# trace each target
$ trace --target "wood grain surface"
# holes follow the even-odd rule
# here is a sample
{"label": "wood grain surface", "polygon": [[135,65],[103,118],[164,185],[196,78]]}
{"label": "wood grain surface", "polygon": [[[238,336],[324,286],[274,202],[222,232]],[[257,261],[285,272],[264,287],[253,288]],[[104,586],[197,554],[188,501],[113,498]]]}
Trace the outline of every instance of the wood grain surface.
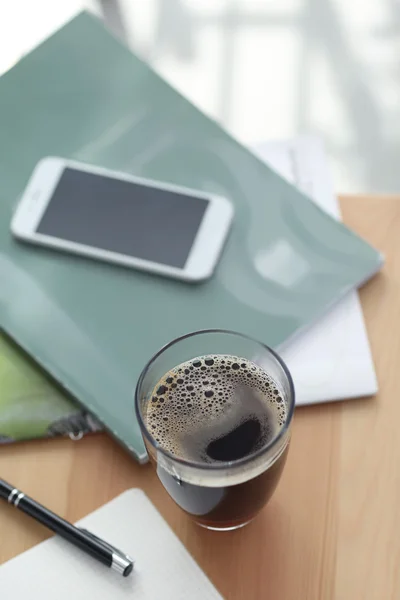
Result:
{"label": "wood grain surface", "polygon": [[[62,439],[4,446],[0,450],[0,475],[71,521],[77,520],[130,487],[142,488],[225,598],[233,600],[400,600],[400,197],[353,197],[343,199],[342,206],[346,223],[385,253],[386,264],[382,272],[363,288],[361,296],[380,387],[380,393],[374,398],[298,408],[295,416],[292,442],[283,478],[271,502],[254,522],[242,530],[230,533],[209,532],[194,525],[174,504],[157,480],[151,466],[139,466],[106,434],[94,435],[78,442]],[[0,564],[44,539],[50,534],[43,528],[4,503],[0,507]]]}

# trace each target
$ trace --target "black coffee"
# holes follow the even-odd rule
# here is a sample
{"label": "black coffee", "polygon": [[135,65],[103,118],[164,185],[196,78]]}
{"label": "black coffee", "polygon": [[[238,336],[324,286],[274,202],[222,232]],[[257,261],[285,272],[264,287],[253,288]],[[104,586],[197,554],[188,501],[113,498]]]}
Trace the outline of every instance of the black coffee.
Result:
{"label": "black coffee", "polygon": [[[146,426],[159,445],[178,458],[197,463],[208,464],[236,461],[252,454],[265,446],[278,432],[286,419],[286,404],[276,383],[259,367],[250,361],[235,356],[217,355],[207,355],[182,363],[164,375],[155,387],[144,411]],[[224,488],[208,487],[205,479],[200,486],[181,482],[175,494],[173,481],[167,481],[169,475],[163,474],[163,482],[172,496],[187,512],[198,515],[198,519],[206,524],[229,525],[243,519],[249,520],[262,506],[275,487],[284,463],[285,453],[267,471],[248,481]]]}

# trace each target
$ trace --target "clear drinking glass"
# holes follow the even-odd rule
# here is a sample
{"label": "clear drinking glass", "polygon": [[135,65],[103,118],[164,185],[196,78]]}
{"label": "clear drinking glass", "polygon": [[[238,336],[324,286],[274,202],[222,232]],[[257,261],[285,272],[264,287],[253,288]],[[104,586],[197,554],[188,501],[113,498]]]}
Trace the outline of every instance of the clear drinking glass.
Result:
{"label": "clear drinking glass", "polygon": [[[203,330],[183,336],[169,343],[153,356],[143,370],[138,381],[135,394],[136,413],[150,460],[157,472],[159,479],[174,501],[200,525],[214,530],[230,530],[243,526],[252,520],[270,498],[280,478],[287,456],[295,396],[292,378],[283,360],[272,350],[265,345],[241,334],[222,330]],[[146,419],[146,411],[157,384],[170,370],[187,361],[208,355],[219,355],[239,357],[260,367],[273,381],[279,392],[279,400],[285,403],[286,410],[283,421],[271,437],[255,451],[237,460],[205,462],[175,455],[156,440]],[[234,401],[242,403],[240,409],[246,411],[246,403],[253,401],[248,392],[238,394]]]}

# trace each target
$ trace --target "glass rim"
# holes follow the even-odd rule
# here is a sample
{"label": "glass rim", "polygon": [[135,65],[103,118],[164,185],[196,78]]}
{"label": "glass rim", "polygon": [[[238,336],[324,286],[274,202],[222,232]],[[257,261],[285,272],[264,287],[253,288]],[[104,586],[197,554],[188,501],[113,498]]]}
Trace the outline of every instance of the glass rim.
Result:
{"label": "glass rim", "polygon": [[[174,339],[163,346],[154,354],[146,364],[141,373],[137,382],[135,390],[135,410],[137,419],[142,433],[154,449],[173,462],[188,468],[197,469],[216,472],[225,470],[231,467],[237,467],[245,465],[252,462],[264,454],[267,454],[285,434],[291,422],[293,416],[295,405],[295,390],[293,380],[289,370],[282,358],[271,348],[267,345],[245,334],[231,330],[212,328],[208,329],[198,330],[185,334]],[[266,445],[254,452],[240,459],[229,461],[222,461],[217,464],[211,463],[198,462],[193,460],[188,460],[178,457],[161,446],[150,433],[142,417],[140,406],[140,397],[139,392],[143,381],[151,366],[165,351],[183,340],[199,335],[210,334],[210,333],[225,334],[243,338],[258,345],[268,352],[276,361],[282,369],[289,383],[289,394],[288,409],[285,421],[278,432]]]}

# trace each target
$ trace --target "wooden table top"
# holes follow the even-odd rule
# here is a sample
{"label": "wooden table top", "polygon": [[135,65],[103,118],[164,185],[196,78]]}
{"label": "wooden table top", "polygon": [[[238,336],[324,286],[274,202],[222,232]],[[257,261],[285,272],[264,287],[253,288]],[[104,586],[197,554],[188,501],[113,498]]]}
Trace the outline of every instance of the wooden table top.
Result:
{"label": "wooden table top", "polygon": [[[75,443],[66,439],[32,442],[2,447],[0,451],[0,475],[72,522],[76,521],[128,488],[139,487],[143,489],[224,597],[228,600],[398,600],[400,596],[400,207],[400,197],[347,197],[341,201],[346,223],[385,253],[386,264],[382,272],[360,292],[380,387],[380,393],[373,398],[299,408],[295,413],[292,442],[286,467],[275,495],[256,520],[244,529],[229,533],[208,532],[194,525],[171,500],[158,481],[150,465],[139,466],[106,434],[94,435]],[[49,536],[45,529],[11,507],[3,503],[0,507],[0,564]]]}

